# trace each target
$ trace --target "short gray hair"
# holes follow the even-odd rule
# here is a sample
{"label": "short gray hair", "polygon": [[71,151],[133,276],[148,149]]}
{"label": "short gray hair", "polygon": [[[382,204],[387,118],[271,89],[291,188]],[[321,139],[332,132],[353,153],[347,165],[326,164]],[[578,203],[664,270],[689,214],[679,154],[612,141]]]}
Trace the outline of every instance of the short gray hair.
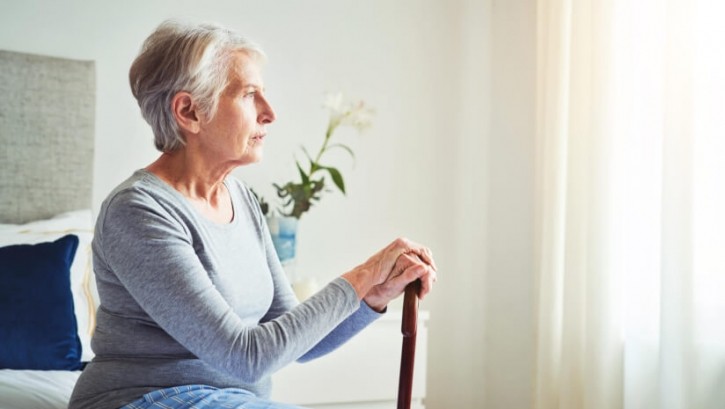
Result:
{"label": "short gray hair", "polygon": [[191,24],[173,20],[168,20],[159,25],[156,29],[145,41],[140,52],[130,68],[129,77],[132,92],[138,103],[144,118],[151,126],[153,130],[156,148],[163,152],[171,152],[183,146],[185,141],[173,114],[171,104],[174,95],[181,91],[189,92],[195,102],[206,117],[211,118],[216,113],[219,97],[227,85],[228,79],[230,56],[233,51],[246,51],[264,60],[266,56],[259,46],[234,31],[215,24]]}

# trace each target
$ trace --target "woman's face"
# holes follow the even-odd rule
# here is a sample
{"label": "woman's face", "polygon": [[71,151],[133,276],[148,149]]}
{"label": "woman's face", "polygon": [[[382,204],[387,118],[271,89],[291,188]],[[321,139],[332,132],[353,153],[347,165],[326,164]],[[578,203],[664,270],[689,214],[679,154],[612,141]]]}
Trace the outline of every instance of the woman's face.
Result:
{"label": "woman's face", "polygon": [[264,88],[261,72],[261,68],[257,59],[244,52],[240,51],[233,53],[228,85],[222,93],[219,100],[216,115],[207,121],[202,121],[200,136],[206,153],[223,162],[230,162],[238,166],[257,162],[262,159],[263,149],[263,141],[266,135],[266,125],[275,121],[275,114],[264,94]]}

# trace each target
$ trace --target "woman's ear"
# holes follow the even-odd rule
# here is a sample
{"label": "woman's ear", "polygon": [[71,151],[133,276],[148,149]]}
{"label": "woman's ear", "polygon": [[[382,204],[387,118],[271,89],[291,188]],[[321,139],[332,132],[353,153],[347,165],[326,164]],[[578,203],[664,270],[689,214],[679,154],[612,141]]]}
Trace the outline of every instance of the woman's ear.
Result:
{"label": "woman's ear", "polygon": [[197,111],[197,107],[189,93],[184,91],[181,91],[174,95],[171,102],[173,115],[182,131],[194,134],[198,133],[200,128],[200,116]]}

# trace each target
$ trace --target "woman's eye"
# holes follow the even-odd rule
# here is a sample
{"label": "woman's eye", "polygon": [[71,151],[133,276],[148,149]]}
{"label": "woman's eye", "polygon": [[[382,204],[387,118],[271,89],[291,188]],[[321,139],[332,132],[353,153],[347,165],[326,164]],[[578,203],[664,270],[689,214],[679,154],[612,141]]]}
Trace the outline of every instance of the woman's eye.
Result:
{"label": "woman's eye", "polygon": [[245,98],[252,98],[256,95],[256,91],[251,91],[244,94]]}

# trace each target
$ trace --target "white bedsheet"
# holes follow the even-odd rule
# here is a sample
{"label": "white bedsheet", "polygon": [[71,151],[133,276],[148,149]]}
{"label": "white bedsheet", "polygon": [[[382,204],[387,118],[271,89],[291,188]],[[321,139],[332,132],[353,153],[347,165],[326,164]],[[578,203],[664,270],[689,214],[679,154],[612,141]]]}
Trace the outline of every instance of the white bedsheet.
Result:
{"label": "white bedsheet", "polygon": [[0,409],[66,409],[72,391],[81,371],[50,371],[28,370],[16,370],[0,369]]}

